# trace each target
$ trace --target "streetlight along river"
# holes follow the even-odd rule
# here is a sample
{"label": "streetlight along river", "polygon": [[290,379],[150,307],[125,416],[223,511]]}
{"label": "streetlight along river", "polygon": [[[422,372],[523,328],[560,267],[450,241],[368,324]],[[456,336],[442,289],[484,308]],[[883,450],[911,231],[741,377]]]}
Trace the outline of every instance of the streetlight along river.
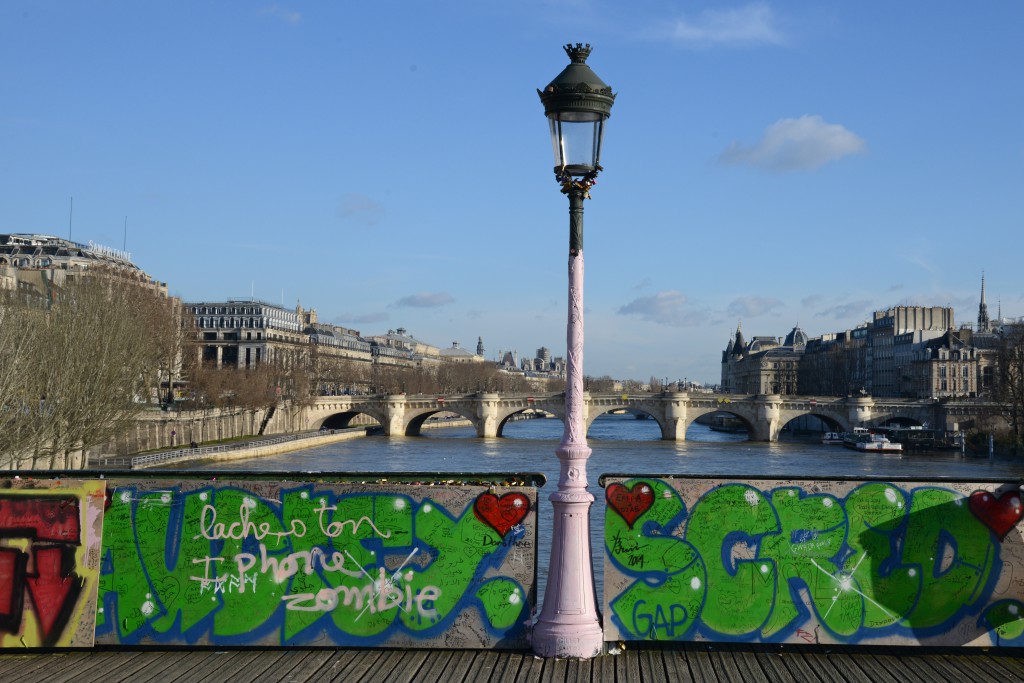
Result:
{"label": "streetlight along river", "polygon": [[[654,420],[637,420],[633,415],[606,415],[597,418],[587,436],[596,446],[588,464],[594,503],[591,533],[599,598],[603,590],[603,527],[606,501],[597,481],[601,474],[724,475],[737,480],[752,475],[797,479],[847,477],[949,477],[968,481],[979,478],[1024,476],[1024,460],[962,456],[956,451],[902,454],[863,454],[835,446],[823,446],[816,440],[785,440],[775,443],[749,442],[744,435],[712,431],[699,423],[691,426],[685,442],[661,441],[659,428]],[[549,479],[539,498],[542,502],[559,477],[559,460],[553,453],[562,435],[562,423],[556,419],[533,419],[506,424],[501,438],[479,439],[470,426],[427,430],[422,437],[369,437],[258,459],[196,465],[186,468],[203,470],[319,472],[541,472]],[[545,585],[551,541],[550,504],[541,503],[538,528],[538,566],[540,591]]]}

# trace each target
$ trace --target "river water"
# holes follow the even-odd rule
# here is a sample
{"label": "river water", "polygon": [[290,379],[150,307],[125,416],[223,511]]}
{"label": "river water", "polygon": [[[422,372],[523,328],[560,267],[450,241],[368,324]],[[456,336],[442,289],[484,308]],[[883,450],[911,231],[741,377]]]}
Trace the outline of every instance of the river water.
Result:
{"label": "river water", "polygon": [[[747,441],[747,435],[717,432],[696,423],[688,429],[686,442],[662,441],[655,420],[638,420],[632,415],[608,415],[597,418],[587,436],[593,452],[587,467],[590,490],[595,499],[591,517],[591,535],[599,600],[602,592],[604,496],[597,480],[601,474],[724,475],[731,478],[765,476],[789,479],[852,477],[856,478],[895,477],[927,478],[946,477],[968,481],[992,478],[1024,478],[1024,459],[964,457],[957,451],[901,454],[863,454],[837,446],[826,446],[811,438],[767,443]],[[539,609],[546,577],[551,540],[551,505],[546,498],[557,486],[559,463],[555,452],[562,434],[562,423],[556,419],[535,419],[506,424],[501,438],[479,439],[471,426],[426,430],[421,437],[394,437],[372,436],[265,458],[191,466],[201,470],[312,472],[472,472],[544,473],[548,480],[539,495],[538,537]]]}

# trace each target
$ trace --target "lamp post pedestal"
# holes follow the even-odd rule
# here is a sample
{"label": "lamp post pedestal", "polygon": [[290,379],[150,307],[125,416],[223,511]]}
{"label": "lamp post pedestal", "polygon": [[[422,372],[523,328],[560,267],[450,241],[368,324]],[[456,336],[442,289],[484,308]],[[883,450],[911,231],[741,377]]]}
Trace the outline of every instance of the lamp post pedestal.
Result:
{"label": "lamp post pedestal", "polygon": [[589,531],[589,514],[594,498],[586,489],[585,465],[592,449],[584,445],[566,445],[555,451],[561,462],[561,474],[557,491],[550,496],[554,511],[551,557],[542,612],[533,630],[533,651],[542,657],[591,658],[602,654],[603,634],[597,611]]}

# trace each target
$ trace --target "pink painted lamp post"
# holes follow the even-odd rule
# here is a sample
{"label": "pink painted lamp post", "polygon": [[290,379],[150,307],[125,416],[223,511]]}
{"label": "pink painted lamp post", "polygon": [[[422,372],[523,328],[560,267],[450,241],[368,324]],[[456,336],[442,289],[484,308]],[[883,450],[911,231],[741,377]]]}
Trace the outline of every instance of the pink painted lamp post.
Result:
{"label": "pink painted lamp post", "polygon": [[548,657],[590,658],[601,653],[603,640],[593,576],[589,514],[594,498],[587,490],[586,462],[592,450],[587,446],[583,399],[583,204],[601,168],[599,163],[603,130],[615,97],[610,87],[601,81],[585,62],[591,51],[590,45],[575,44],[563,47],[572,62],[539,94],[549,121],[556,165],[554,170],[562,192],[569,197],[570,215],[567,344],[566,416],[563,437],[556,453],[560,461],[560,475],[556,492],[550,496],[554,511],[552,546],[546,590],[542,610],[533,630],[533,649],[537,654]]}

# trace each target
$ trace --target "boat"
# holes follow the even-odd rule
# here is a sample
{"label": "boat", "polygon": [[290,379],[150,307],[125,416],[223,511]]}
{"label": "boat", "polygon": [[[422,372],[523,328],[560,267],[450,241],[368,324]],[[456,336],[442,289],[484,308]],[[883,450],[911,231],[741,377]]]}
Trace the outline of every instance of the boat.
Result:
{"label": "boat", "polygon": [[940,429],[930,429],[925,427],[914,426],[910,427],[895,427],[878,430],[892,441],[900,443],[905,451],[964,450],[964,436],[963,432]]}
{"label": "boat", "polygon": [[890,441],[885,435],[880,434],[860,432],[849,436],[844,442],[845,446],[861,452],[884,453],[902,453],[902,444]]}
{"label": "boat", "polygon": [[827,445],[843,445],[846,434],[839,432],[827,432],[822,436],[821,443]]}

